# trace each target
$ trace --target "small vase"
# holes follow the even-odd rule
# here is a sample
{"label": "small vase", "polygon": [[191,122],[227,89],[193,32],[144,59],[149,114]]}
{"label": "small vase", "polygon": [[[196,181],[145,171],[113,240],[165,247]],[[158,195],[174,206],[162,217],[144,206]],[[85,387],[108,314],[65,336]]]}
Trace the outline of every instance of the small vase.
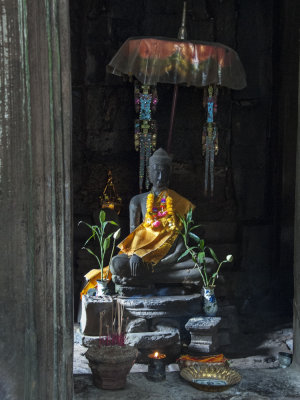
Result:
{"label": "small vase", "polygon": [[138,351],[135,347],[127,346],[116,346],[101,346],[103,347],[94,346],[89,348],[85,355],[89,362],[93,377],[93,382],[97,388],[115,390],[124,388],[126,384],[126,378],[138,355]]}
{"label": "small vase", "polygon": [[105,280],[101,281],[102,280],[97,280],[97,296],[104,296],[109,294],[109,290],[108,286],[109,280]]}
{"label": "small vase", "polygon": [[216,299],[214,292],[215,287],[214,286],[210,286],[208,287],[204,287],[202,288],[203,294],[203,311],[206,316],[212,316],[210,317],[216,316],[218,308],[218,307]]}

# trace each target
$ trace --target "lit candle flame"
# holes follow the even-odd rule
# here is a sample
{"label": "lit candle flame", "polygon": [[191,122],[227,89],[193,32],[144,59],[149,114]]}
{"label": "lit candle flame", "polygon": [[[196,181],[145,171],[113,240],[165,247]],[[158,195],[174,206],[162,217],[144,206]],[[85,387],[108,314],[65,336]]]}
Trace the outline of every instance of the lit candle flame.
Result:
{"label": "lit candle flame", "polygon": [[155,352],[154,355],[155,358],[158,358],[159,354],[159,352]]}

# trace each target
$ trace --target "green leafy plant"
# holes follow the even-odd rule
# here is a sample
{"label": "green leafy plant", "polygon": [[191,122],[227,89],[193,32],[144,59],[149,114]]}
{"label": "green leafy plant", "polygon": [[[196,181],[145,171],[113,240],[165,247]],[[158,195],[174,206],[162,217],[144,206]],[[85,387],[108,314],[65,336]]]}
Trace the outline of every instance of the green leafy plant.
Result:
{"label": "green leafy plant", "polygon": [[[220,262],[217,257],[213,249],[205,245],[205,241],[193,232],[194,231],[201,226],[199,225],[194,225],[194,222],[192,218],[192,209],[190,209],[187,214],[185,218],[179,215],[178,216],[181,222],[183,227],[182,231],[179,232],[183,239],[186,250],[179,256],[178,261],[184,257],[189,254],[194,262],[196,268],[198,268],[204,287],[215,286],[215,282],[218,277],[221,266],[225,263],[232,262],[234,257],[231,255],[227,255],[225,260]],[[209,276],[207,269],[206,260],[206,255],[208,252],[217,264],[217,270]],[[189,240],[192,239],[195,245],[189,245]]]}
{"label": "green leafy plant", "polygon": [[[103,281],[103,273],[104,261],[105,255],[109,248],[111,243],[111,238],[113,238],[113,244],[110,259],[112,258],[115,247],[115,242],[120,236],[120,228],[113,232],[108,234],[104,231],[108,225],[113,225],[118,227],[118,224],[114,221],[106,221],[106,215],[105,211],[101,210],[99,214],[99,225],[91,225],[83,221],[79,221],[78,225],[83,224],[87,226],[92,232],[91,236],[87,239],[82,248],[95,257],[97,261],[99,267],[101,271],[101,281]],[[92,239],[98,241],[99,247],[99,254],[97,255],[96,253],[86,246]]]}

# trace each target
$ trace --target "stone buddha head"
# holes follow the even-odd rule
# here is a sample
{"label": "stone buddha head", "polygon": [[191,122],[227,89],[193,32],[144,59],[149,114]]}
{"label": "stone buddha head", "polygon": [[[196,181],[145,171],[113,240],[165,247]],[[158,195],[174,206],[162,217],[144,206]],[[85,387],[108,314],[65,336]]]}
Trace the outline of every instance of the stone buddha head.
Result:
{"label": "stone buddha head", "polygon": [[153,186],[153,190],[157,193],[168,188],[170,178],[171,170],[171,164],[172,160],[166,151],[160,148],[153,153],[153,154],[149,159],[148,174],[149,172],[149,179]]}

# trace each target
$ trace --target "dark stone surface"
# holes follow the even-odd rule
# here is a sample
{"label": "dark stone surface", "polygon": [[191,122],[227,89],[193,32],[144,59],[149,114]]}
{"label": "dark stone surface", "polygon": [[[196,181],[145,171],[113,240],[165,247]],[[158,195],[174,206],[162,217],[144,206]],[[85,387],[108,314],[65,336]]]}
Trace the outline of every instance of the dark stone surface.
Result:
{"label": "dark stone surface", "polygon": [[126,328],[126,332],[127,334],[129,333],[146,332],[149,330],[148,323],[146,319],[142,318],[138,318],[129,322]]}
{"label": "dark stone surface", "polygon": [[218,339],[218,328],[221,321],[221,317],[196,317],[188,320],[188,321],[185,325],[186,330],[191,333],[191,341],[188,347],[188,349],[191,354],[208,353],[216,351],[219,343]]}
{"label": "dark stone surface", "polygon": [[127,345],[135,346],[139,349],[150,349],[148,350],[159,348],[164,348],[173,345],[179,341],[179,330],[173,330],[168,332],[167,331],[161,332],[163,331],[149,332],[131,333],[127,333],[125,341]]}
{"label": "dark stone surface", "polygon": [[176,317],[191,316],[197,314],[201,308],[201,294],[193,294],[193,295],[149,297],[125,299],[126,298],[119,298],[118,302],[124,306],[126,311],[131,315],[137,317],[142,317],[148,319],[156,317]]}
{"label": "dark stone surface", "polygon": [[74,343],[76,343],[81,345],[85,347],[95,346],[99,345],[99,333],[98,331],[98,336],[96,335],[97,336],[86,335],[81,332],[79,328],[77,328],[74,333]]}
{"label": "dark stone surface", "polygon": [[176,320],[178,319],[162,318],[153,318],[151,322],[152,329],[158,331],[165,331],[176,330],[180,328],[180,321]]}
{"label": "dark stone surface", "polygon": [[196,318],[192,318],[186,323],[185,328],[189,331],[195,333],[201,333],[209,335],[212,332],[216,330],[222,318],[218,317],[194,317]]}
{"label": "dark stone surface", "polygon": [[209,393],[197,390],[179,376],[178,372],[167,373],[165,381],[155,383],[148,381],[144,373],[132,373],[128,375],[126,388],[122,391],[103,391],[93,386],[91,375],[79,375],[75,376],[75,400],[85,400],[88,395],[91,400],[98,399],[102,394],[106,400],[124,399],[141,400],[151,400],[155,398],[163,400],[172,400],[178,398],[182,398],[188,400],[210,400],[208,399],[220,400],[296,400],[300,395],[299,381],[297,372],[289,368],[285,370],[277,369],[258,369],[253,368],[239,371],[242,375],[242,379],[240,383],[221,393]]}
{"label": "dark stone surface", "polygon": [[139,286],[125,286],[117,284],[115,284],[115,290],[118,295],[122,297],[129,297],[136,296],[140,297],[153,295],[153,285],[145,286],[147,287]]}
{"label": "dark stone surface", "polygon": [[[82,334],[90,336],[99,336],[99,313],[106,310],[110,312],[112,305],[112,298],[109,296],[101,297],[85,295],[82,298],[81,314],[80,323],[80,327]],[[104,318],[103,326],[105,327],[107,320],[107,316],[106,319]],[[110,318],[109,323],[111,325],[111,313],[107,312]]]}
{"label": "dark stone surface", "polygon": [[216,351],[217,351],[218,345],[218,335],[216,334],[207,335],[195,334],[191,333],[191,341],[188,347],[188,352],[193,355],[198,355],[204,353],[212,353]]}

